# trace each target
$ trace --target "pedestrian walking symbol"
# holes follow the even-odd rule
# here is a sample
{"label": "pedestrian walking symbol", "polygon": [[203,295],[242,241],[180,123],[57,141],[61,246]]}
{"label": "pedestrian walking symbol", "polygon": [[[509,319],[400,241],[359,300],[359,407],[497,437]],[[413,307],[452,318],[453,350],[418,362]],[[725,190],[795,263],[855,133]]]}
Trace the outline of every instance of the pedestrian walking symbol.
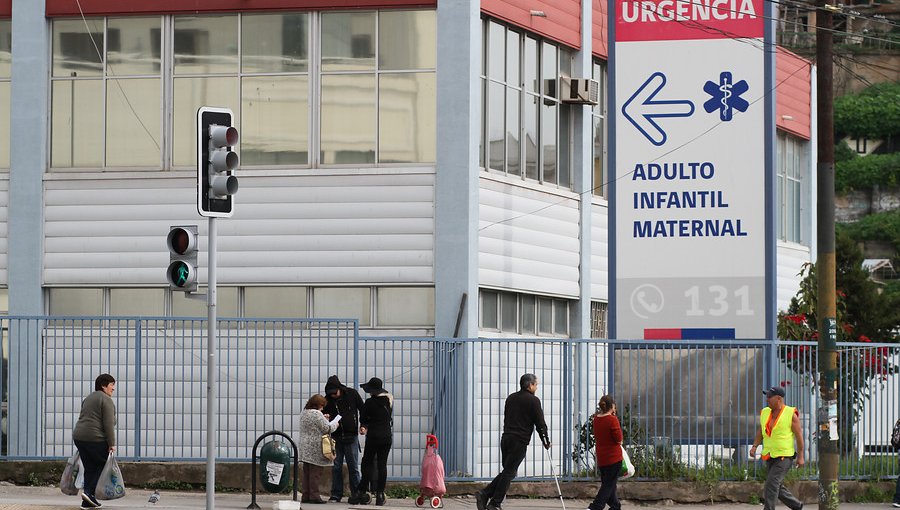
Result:
{"label": "pedestrian walking symbol", "polygon": [[708,114],[718,109],[722,121],[726,122],[733,120],[733,110],[737,110],[745,113],[749,106],[749,102],[740,96],[748,90],[749,86],[745,80],[734,83],[732,73],[728,72],[721,72],[719,82],[707,81],[704,86],[704,91],[712,97],[704,103],[704,108]]}

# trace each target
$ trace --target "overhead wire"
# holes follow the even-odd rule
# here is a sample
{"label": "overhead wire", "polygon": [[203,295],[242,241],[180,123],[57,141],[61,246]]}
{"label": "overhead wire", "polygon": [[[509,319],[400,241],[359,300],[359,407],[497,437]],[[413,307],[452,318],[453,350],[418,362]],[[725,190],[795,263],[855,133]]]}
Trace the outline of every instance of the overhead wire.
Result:
{"label": "overhead wire", "polygon": [[[629,176],[632,172],[627,172],[622,174],[597,185],[572,197],[565,197],[561,199],[547,204],[534,210],[491,223],[479,228],[479,232],[496,225],[502,224],[535,214],[550,208],[569,202],[580,200],[582,196],[593,193],[611,184]],[[651,160],[650,163],[658,161],[701,138],[723,124],[725,122],[720,120],[707,129],[688,140]],[[799,72],[810,67],[809,65],[799,66],[774,85],[761,96],[748,103],[752,105],[772,94],[780,86]],[[757,39],[733,38],[738,42],[747,44],[761,51],[769,53],[777,53],[778,47],[772,43],[772,51],[766,48],[767,44]],[[732,37],[736,34],[691,20],[692,25],[685,25],[711,33],[716,33]],[[684,20],[676,20],[675,21],[684,24]]]}
{"label": "overhead wire", "polygon": [[[80,0],[76,0],[76,4],[79,10],[80,15],[92,44],[98,56],[100,64],[105,66],[110,75],[116,77],[111,64],[105,59],[103,54],[94,38],[94,33],[89,26],[80,3]],[[156,138],[145,124],[136,110],[121,84],[121,79],[113,79],[117,86],[132,114],[137,121],[150,138],[158,151],[160,146]],[[104,162],[106,158],[104,154]],[[71,120],[74,124],[74,119]]]}

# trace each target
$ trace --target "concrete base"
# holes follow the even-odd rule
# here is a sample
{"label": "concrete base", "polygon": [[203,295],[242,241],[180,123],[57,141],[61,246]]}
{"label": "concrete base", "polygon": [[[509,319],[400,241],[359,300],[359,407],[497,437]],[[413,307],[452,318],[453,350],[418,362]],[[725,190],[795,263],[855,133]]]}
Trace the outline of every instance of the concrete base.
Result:
{"label": "concrete base", "polygon": [[[698,504],[714,502],[748,503],[759,500],[763,490],[763,482],[717,482],[712,485],[688,482],[661,482],[619,481],[618,494],[621,499],[638,502],[669,504]],[[198,490],[206,483],[206,463],[119,462],[127,487],[138,487],[175,481],[189,484]],[[57,485],[65,465],[65,461],[0,461],[0,480],[20,485]],[[251,487],[250,463],[216,463],[216,483],[219,490],[249,491]],[[857,501],[873,487],[892,495],[895,485],[895,481],[869,482],[844,481],[840,483],[841,501]],[[513,482],[508,496],[548,498],[559,497],[553,480],[546,482]],[[598,487],[597,481],[560,482],[560,488],[566,499],[593,499]],[[805,503],[811,504],[817,501],[818,486],[816,481],[802,481],[788,484],[789,489]],[[448,496],[470,495],[484,486],[484,482],[449,482],[447,486]],[[322,495],[330,492],[330,471],[322,479]],[[413,482],[389,482],[388,486],[404,486],[417,490],[418,484]],[[345,488],[349,486],[344,468]],[[261,492],[258,482],[257,489]]]}

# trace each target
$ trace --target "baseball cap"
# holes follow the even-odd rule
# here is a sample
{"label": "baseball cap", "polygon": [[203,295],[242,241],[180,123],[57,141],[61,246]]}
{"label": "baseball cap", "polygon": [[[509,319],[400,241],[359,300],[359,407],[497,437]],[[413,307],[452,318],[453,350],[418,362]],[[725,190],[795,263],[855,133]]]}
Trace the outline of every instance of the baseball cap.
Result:
{"label": "baseball cap", "polygon": [[775,396],[779,396],[783,398],[785,397],[785,391],[783,387],[777,386],[773,386],[770,388],[761,392],[768,398]]}

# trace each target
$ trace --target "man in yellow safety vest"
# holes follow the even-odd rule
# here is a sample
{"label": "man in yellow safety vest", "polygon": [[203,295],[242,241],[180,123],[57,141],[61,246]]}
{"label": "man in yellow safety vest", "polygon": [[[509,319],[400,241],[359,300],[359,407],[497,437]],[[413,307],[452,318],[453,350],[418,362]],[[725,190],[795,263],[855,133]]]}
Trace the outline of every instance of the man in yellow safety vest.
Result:
{"label": "man in yellow safety vest", "polygon": [[802,510],[803,504],[783,484],[784,479],[796,460],[798,467],[804,465],[804,442],[799,415],[795,407],[784,405],[785,389],[779,386],[775,386],[763,391],[767,400],[767,407],[763,408],[760,414],[760,426],[757,430],[755,439],[749,453],[751,457],[755,457],[757,446],[763,445],[762,458],[767,463],[767,475],[764,493],[764,510],[774,510],[777,498],[792,510]]}

